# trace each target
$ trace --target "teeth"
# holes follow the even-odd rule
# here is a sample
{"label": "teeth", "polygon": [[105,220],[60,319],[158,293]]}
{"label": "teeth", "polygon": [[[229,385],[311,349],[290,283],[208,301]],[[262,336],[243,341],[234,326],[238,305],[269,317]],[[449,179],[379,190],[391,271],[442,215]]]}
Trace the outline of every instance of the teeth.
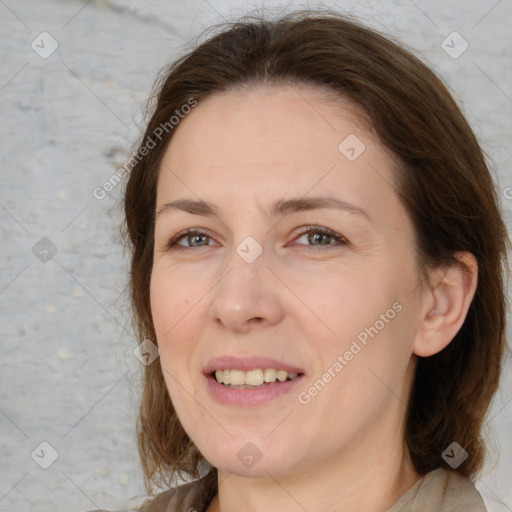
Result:
{"label": "teeth", "polygon": [[246,378],[246,372],[239,370],[231,370],[230,374],[230,384],[233,385],[243,385],[247,382],[245,382]]}
{"label": "teeth", "polygon": [[278,372],[274,369],[265,369],[264,374],[264,381],[267,383],[275,382],[277,373]]}
{"label": "teeth", "polygon": [[277,379],[282,382],[286,380],[288,375],[286,371],[282,370],[278,370],[277,373]]}
{"label": "teeth", "polygon": [[278,370],[271,368],[265,369],[255,369],[245,372],[245,371],[233,369],[229,370],[220,370],[215,371],[215,377],[218,383],[233,386],[260,386],[266,383],[272,383],[277,380],[281,382],[288,380],[293,380],[299,375],[296,373],[289,373],[283,370]]}
{"label": "teeth", "polygon": [[256,386],[263,384],[263,371],[260,369],[255,369],[257,370],[253,370],[246,372],[245,380],[245,384],[249,385]]}

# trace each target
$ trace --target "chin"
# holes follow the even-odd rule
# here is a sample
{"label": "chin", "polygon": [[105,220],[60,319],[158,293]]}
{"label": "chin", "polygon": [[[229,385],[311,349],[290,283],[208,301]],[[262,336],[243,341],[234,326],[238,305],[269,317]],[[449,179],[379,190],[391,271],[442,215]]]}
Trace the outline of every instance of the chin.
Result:
{"label": "chin", "polygon": [[293,459],[298,455],[295,447],[284,447],[282,441],[276,438],[274,444],[264,437],[260,440],[255,439],[251,441],[246,438],[230,438],[230,442],[226,442],[224,446],[216,444],[214,449],[205,450],[202,452],[208,461],[219,470],[231,473],[241,477],[252,478],[268,478],[269,474],[275,476],[289,472],[299,462]]}
{"label": "chin", "polygon": [[229,459],[225,457],[221,457],[216,465],[214,460],[212,463],[218,470],[227,472],[243,478],[269,478],[269,475],[276,477],[290,471],[290,468],[288,464],[284,464],[280,461],[270,460],[264,460],[264,457],[253,463],[253,466],[246,465],[236,458],[230,457]]}

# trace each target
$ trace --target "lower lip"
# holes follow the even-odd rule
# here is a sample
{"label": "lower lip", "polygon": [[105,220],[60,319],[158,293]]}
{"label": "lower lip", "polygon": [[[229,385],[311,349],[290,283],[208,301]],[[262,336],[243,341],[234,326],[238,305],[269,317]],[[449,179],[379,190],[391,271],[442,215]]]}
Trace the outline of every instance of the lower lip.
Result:
{"label": "lower lip", "polygon": [[302,379],[304,375],[297,376],[294,380],[289,380],[282,382],[278,381],[261,386],[253,389],[247,388],[243,389],[231,388],[217,382],[213,375],[205,376],[210,393],[215,400],[221,403],[229,405],[260,405],[271,401],[290,392]]}

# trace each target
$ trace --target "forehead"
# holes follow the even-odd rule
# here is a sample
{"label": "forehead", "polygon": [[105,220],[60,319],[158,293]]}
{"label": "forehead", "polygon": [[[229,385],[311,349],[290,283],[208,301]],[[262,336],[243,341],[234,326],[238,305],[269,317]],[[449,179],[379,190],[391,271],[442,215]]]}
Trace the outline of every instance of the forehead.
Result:
{"label": "forehead", "polygon": [[[305,152],[314,153],[328,149],[333,156],[338,157],[338,141],[353,132],[365,132],[365,138],[370,139],[365,116],[348,100],[335,96],[333,92],[326,89],[296,85],[292,86],[273,86],[243,87],[233,91],[213,94],[200,101],[198,106],[181,122],[170,143],[174,157],[187,160],[194,158],[215,158],[216,163],[228,163],[239,158],[248,151],[247,158],[257,156],[261,162],[274,161],[280,155],[292,160],[297,149],[301,147],[301,158]],[[241,142],[245,148],[240,149]]]}
{"label": "forehead", "polygon": [[180,122],[166,151],[160,171],[157,204],[163,196],[190,197],[194,195],[224,195],[227,200],[234,191],[239,196],[246,191],[261,195],[304,195],[313,190],[321,194],[336,188],[345,195],[344,199],[361,200],[369,188],[388,186],[393,182],[392,159],[371,130],[365,116],[350,102],[325,89],[308,86],[260,86],[243,88],[233,91],[213,94],[204,99]]}

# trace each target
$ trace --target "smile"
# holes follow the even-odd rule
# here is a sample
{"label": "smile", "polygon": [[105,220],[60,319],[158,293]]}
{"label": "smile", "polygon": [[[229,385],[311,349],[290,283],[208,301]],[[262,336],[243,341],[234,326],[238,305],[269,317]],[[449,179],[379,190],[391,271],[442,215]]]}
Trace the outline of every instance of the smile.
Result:
{"label": "smile", "polygon": [[277,381],[282,382],[289,380],[293,380],[298,377],[298,373],[289,373],[285,370],[272,368],[268,368],[264,369],[255,369],[247,371],[232,369],[217,370],[214,372],[214,376],[217,382],[232,388],[247,388],[264,386],[266,384],[273,383]]}

